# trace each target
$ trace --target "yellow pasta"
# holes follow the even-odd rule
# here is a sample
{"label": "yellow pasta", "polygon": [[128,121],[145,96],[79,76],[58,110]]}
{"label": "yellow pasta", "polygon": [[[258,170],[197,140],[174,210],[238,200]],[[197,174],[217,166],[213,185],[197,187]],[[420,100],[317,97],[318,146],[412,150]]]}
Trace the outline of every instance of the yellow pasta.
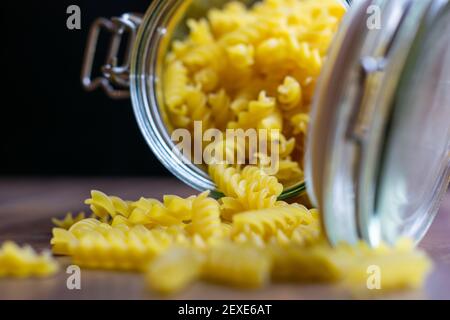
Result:
{"label": "yellow pasta", "polygon": [[239,212],[273,207],[276,203],[277,197],[281,194],[283,187],[275,178],[266,174],[262,169],[252,166],[247,166],[241,171],[225,165],[210,165],[209,170],[211,177],[217,184],[221,190],[226,190],[224,194],[229,195],[220,200],[222,204],[222,217],[230,221],[233,215]]}
{"label": "yellow pasta", "polygon": [[156,258],[149,266],[146,272],[146,277],[147,283],[151,289],[164,294],[172,294],[182,290],[201,276],[203,262],[204,258],[202,254],[196,250],[183,247],[174,247]]}
{"label": "yellow pasta", "polygon": [[239,170],[233,167],[230,167],[224,164],[215,164],[209,166],[209,173],[212,179],[216,184],[220,190],[224,193],[225,196],[233,197],[237,197],[243,193],[245,189],[245,181],[243,181]]}
{"label": "yellow pasta", "polygon": [[246,181],[247,189],[254,191],[260,191],[267,190],[269,195],[273,195],[278,197],[283,191],[283,186],[278,182],[276,178],[268,175],[262,170],[256,167],[252,166],[246,166],[242,171],[241,175],[244,181]]}
{"label": "yellow pasta", "polygon": [[251,66],[253,66],[255,62],[255,51],[253,45],[240,44],[236,44],[226,48],[227,56],[232,67],[236,68],[236,70],[245,73],[251,71]]}
{"label": "yellow pasta", "polygon": [[70,212],[68,213],[67,213],[63,219],[52,218],[52,223],[59,228],[68,229],[74,224],[79,221],[85,219],[85,214],[84,212],[80,212],[79,214],[75,216]]}
{"label": "yellow pasta", "polygon": [[211,92],[216,89],[217,86],[219,81],[217,72],[211,68],[207,67],[196,72],[194,76],[194,83],[197,85],[201,86],[202,90],[207,93]]}
{"label": "yellow pasta", "polygon": [[290,235],[294,229],[302,225],[308,225],[313,224],[315,219],[309,210],[302,206],[293,204],[291,205],[285,205],[273,208],[240,213],[233,216],[233,226],[232,233],[235,234],[253,232],[260,235],[265,239],[276,236],[278,231],[282,231],[290,236]]}
{"label": "yellow pasta", "polygon": [[302,97],[302,93],[301,86],[297,80],[291,76],[287,76],[284,80],[283,84],[278,87],[278,100],[280,103],[281,108],[286,109],[291,109],[297,107],[301,103]]}
{"label": "yellow pasta", "polygon": [[208,105],[208,98],[206,94],[202,90],[201,86],[197,85],[195,86],[188,86],[186,90],[186,95],[185,100],[188,114],[192,122],[195,121],[201,121],[203,130],[206,130],[212,126],[212,111],[210,105]]}
{"label": "yellow pasta", "polygon": [[[194,202],[197,198],[196,196],[192,196],[185,199],[174,195],[166,195],[164,198],[163,203],[156,199],[146,198],[141,198],[140,200],[131,203],[132,211],[127,221],[132,224],[141,224],[146,225],[151,228],[153,226],[163,226],[182,225],[183,223],[192,219],[193,215],[192,207]],[[205,196],[200,195],[199,198],[205,198]]]}
{"label": "yellow pasta", "polygon": [[276,174],[276,178],[284,185],[288,185],[295,182],[300,181],[304,178],[304,174],[297,161],[293,161],[289,158],[285,158],[287,159],[281,160],[278,164],[278,170]]}
{"label": "yellow pasta", "polygon": [[304,113],[301,113],[294,115],[291,120],[291,123],[294,128],[293,134],[301,134],[306,135],[307,133],[309,121],[309,115]]}
{"label": "yellow pasta", "polygon": [[248,8],[238,2],[229,2],[221,9],[211,9],[203,19],[188,21],[189,33],[185,39],[175,41],[166,61],[163,88],[166,106],[174,127],[192,128],[193,121],[202,121],[203,128],[234,129],[274,129],[279,130],[284,141],[280,141],[279,163],[283,163],[280,174],[274,173],[284,185],[289,185],[303,179],[302,164],[294,167],[293,163],[303,161],[303,151],[301,147],[293,153],[296,142],[295,135],[307,133],[304,118],[292,118],[292,112],[308,114],[315,85],[332,38],[345,11],[344,6],[335,0],[263,0]]}
{"label": "yellow pasta", "polygon": [[271,265],[269,256],[259,249],[253,246],[229,243],[225,242],[212,248],[208,251],[203,271],[203,277],[208,280],[222,283],[243,288],[258,288],[264,286],[270,278],[270,269]]}
{"label": "yellow pasta", "polygon": [[[350,288],[354,294],[383,293],[394,290],[405,289],[416,289],[422,287],[424,283],[425,277],[431,270],[431,262],[423,252],[414,248],[412,241],[406,240],[400,240],[394,248],[391,248],[383,245],[375,249],[369,248],[365,243],[360,243],[358,248],[350,248],[350,254],[354,255],[352,262],[346,265],[343,280],[344,285]],[[372,289],[369,293],[368,287]]]}
{"label": "yellow pasta", "polygon": [[222,130],[226,128],[228,122],[229,122],[232,111],[230,108],[230,99],[224,89],[223,89],[215,93],[210,94],[208,98],[208,104],[210,105],[212,114],[213,120],[218,129],[222,129]]}
{"label": "yellow pasta", "polygon": [[268,250],[271,256],[273,265],[272,272],[272,278],[277,281],[323,282],[333,283],[342,280],[344,270],[341,264],[341,260],[330,256],[332,249],[326,244],[319,244],[309,247],[304,247],[293,244],[288,246],[271,245]]}
{"label": "yellow pasta", "polygon": [[208,197],[209,192],[205,192],[198,197],[193,201],[192,208],[192,219],[191,223],[187,226],[187,230],[192,234],[198,234],[207,239],[211,237],[222,237],[222,229],[220,215],[221,215],[219,203],[215,200]]}
{"label": "yellow pasta", "polygon": [[193,202],[196,197],[192,196],[185,199],[178,196],[172,195],[165,195],[163,202],[165,206],[171,213],[171,215],[178,219],[184,221],[192,219],[192,206]]}
{"label": "yellow pasta", "polygon": [[45,251],[40,254],[38,254],[29,246],[20,247],[14,243],[9,241],[2,244],[0,248],[0,277],[16,277],[20,278],[29,277],[42,277],[51,275],[57,272],[59,268],[58,265],[49,252]]}
{"label": "yellow pasta", "polygon": [[430,270],[431,265],[429,260],[424,253],[414,248],[412,242],[403,239],[396,246],[392,247],[383,245],[375,249],[371,248],[366,244],[361,242],[354,246],[343,244],[339,245],[335,248],[331,248],[324,242],[312,246],[302,247],[291,245],[287,247],[271,246],[269,250],[273,260],[272,277],[278,280],[340,282],[354,293],[363,294],[381,292],[369,286],[371,272],[379,272],[380,285],[378,289],[384,292],[395,289],[419,288]]}
{"label": "yellow pasta", "polygon": [[124,231],[116,228],[111,228],[104,232],[90,232],[82,235],[75,241],[70,242],[68,246],[69,252],[72,257],[74,263],[83,267],[92,268],[142,271],[149,261],[167,249],[174,241],[166,232],[153,232],[144,228],[136,228]]}
{"label": "yellow pasta", "polygon": [[114,218],[116,215],[120,215],[128,217],[131,211],[130,203],[126,202],[119,198],[114,196],[108,196],[104,193],[100,191],[94,190],[91,193],[91,197],[84,202],[89,205],[93,213],[100,218],[106,219],[106,218],[110,217]]}
{"label": "yellow pasta", "polygon": [[170,211],[164,206],[164,204],[155,199],[151,199],[141,198],[141,199],[133,203],[133,210],[130,215],[128,219],[130,223],[135,224],[141,224],[150,226],[155,225],[160,225],[167,226],[174,225],[182,223],[180,219],[172,215]]}
{"label": "yellow pasta", "polygon": [[186,94],[186,89],[188,82],[187,71],[183,64],[179,61],[174,61],[170,63],[166,69],[164,80],[165,94],[165,100],[168,107],[171,113],[178,115],[185,115],[186,111],[183,107]]}
{"label": "yellow pasta", "polygon": [[51,240],[50,239],[50,243],[52,246],[52,251],[54,254],[61,255],[69,255],[70,253],[69,248],[69,244],[74,241],[77,241],[77,237],[73,234],[67,230],[62,228],[53,228],[53,232],[52,230],[53,236]]}

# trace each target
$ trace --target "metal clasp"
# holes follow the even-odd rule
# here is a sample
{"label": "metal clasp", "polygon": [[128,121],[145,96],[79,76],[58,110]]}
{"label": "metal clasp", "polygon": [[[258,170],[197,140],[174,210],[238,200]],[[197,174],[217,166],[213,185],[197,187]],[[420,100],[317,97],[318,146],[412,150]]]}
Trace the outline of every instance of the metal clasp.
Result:
{"label": "metal clasp", "polygon": [[[115,17],[111,19],[99,18],[94,22],[90,29],[87,42],[82,69],[81,78],[83,87],[88,91],[92,91],[100,87],[105,91],[108,96],[114,99],[129,98],[129,75],[131,54],[131,50],[134,44],[136,38],[137,30],[142,20],[140,15],[132,14],[124,14],[119,17]],[[101,68],[102,75],[94,79],[91,78],[93,65],[95,57],[98,39],[100,33],[103,29],[111,33],[109,48],[105,63]],[[118,56],[123,36],[128,32],[128,40],[125,49],[122,65],[118,65]]]}

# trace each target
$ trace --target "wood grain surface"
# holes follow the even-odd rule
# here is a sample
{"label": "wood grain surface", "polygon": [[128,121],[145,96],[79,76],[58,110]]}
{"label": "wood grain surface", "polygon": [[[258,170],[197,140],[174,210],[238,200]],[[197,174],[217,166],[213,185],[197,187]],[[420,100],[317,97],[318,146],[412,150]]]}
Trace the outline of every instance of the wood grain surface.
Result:
{"label": "wood grain surface", "polygon": [[[133,199],[143,196],[160,198],[167,193],[185,196],[195,193],[176,179],[143,179],[137,178],[91,179],[57,178],[50,179],[4,178],[0,180],[0,243],[6,240],[14,240],[21,244],[27,243],[39,250],[50,247],[49,242],[51,235],[51,217],[61,217],[68,211],[76,212],[88,209],[82,202],[89,197],[90,189],[96,189],[128,199]],[[62,266],[61,271],[53,277],[42,279],[0,279],[0,299],[158,299],[163,298],[147,290],[141,274],[110,272],[91,270],[82,270],[81,279],[81,290],[68,290],[66,284],[67,276],[64,268],[71,263],[68,258],[58,258]],[[428,278],[425,287],[419,291],[400,292],[380,297],[390,299],[450,299],[450,192],[444,200],[437,218],[421,245],[430,255],[434,262],[434,269]],[[330,285],[273,284],[262,290],[254,291],[244,291],[208,284],[198,283],[184,292],[171,298],[176,299],[344,299],[353,297],[340,286]]]}

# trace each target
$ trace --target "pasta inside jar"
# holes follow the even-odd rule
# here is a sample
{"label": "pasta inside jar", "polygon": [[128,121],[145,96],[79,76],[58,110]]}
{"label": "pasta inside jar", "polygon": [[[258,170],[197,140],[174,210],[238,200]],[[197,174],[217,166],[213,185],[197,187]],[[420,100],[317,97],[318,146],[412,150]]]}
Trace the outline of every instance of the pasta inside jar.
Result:
{"label": "pasta inside jar", "polygon": [[[272,189],[262,198],[279,197],[283,190],[304,183],[304,167],[305,139],[308,132],[309,115],[315,87],[330,44],[346,9],[341,1],[333,0],[263,0],[247,6],[237,1],[224,1],[224,7],[210,9],[200,18],[187,20],[188,35],[174,40],[164,58],[161,87],[165,110],[172,136],[183,137],[183,141],[176,146],[183,148],[183,156],[206,170],[213,179],[219,190],[229,196],[227,189],[239,190],[239,186],[226,186],[222,175],[246,175],[255,166],[274,183],[282,186]],[[190,133],[186,139],[184,133]]]}

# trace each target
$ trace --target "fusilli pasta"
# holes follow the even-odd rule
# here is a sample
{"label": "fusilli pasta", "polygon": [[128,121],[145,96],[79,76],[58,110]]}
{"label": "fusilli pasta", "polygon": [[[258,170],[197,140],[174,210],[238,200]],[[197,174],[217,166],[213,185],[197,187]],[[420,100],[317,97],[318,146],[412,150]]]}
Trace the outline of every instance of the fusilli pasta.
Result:
{"label": "fusilli pasta", "polygon": [[21,278],[34,276],[39,277],[48,276],[53,274],[58,271],[59,267],[55,260],[51,257],[50,253],[45,251],[40,254],[38,254],[29,246],[20,247],[14,243],[9,241],[2,244],[0,248],[0,278],[8,276],[17,277]]}
{"label": "fusilli pasta", "polygon": [[210,280],[244,288],[256,288],[264,286],[270,278],[270,270],[271,264],[268,255],[261,250],[253,246],[246,244],[235,244],[225,242],[217,246],[213,247],[208,251],[203,271],[203,278]]}
{"label": "fusilli pasta", "polygon": [[[203,129],[218,128],[222,133],[227,130],[270,129],[269,135],[257,137],[258,149],[252,149],[242,142],[226,137],[213,142],[214,157],[206,170],[224,196],[218,200],[210,198],[208,192],[186,198],[166,194],[162,201],[143,197],[136,201],[127,201],[94,190],[86,201],[96,218],[68,217],[55,223],[62,228],[53,228],[52,248],[54,253],[71,256],[74,263],[90,268],[129,270],[145,272],[149,287],[161,293],[178,292],[198,278],[245,288],[263,287],[270,280],[343,282],[352,288],[360,288],[367,278],[367,265],[378,265],[383,268],[382,288],[418,287],[431,266],[425,255],[414,250],[410,243],[401,243],[393,248],[382,246],[374,251],[362,243],[354,247],[342,244],[333,249],[324,242],[317,210],[277,200],[285,187],[303,180],[303,142],[308,133],[309,111],[315,86],[331,40],[345,11],[344,7],[335,0],[263,0],[248,8],[238,2],[229,2],[221,9],[211,9],[204,19],[188,21],[189,34],[184,40],[175,40],[164,64],[162,83],[162,94],[172,127],[193,131],[196,121],[201,121]],[[49,273],[54,271],[54,262],[46,255],[41,261],[26,248],[21,250],[11,244],[5,244],[0,251],[0,275],[20,275]],[[270,170],[275,155],[275,171]]]}
{"label": "fusilli pasta", "polygon": [[75,223],[84,219],[85,219],[85,214],[84,212],[80,212],[79,214],[75,216],[70,212],[68,213],[67,213],[63,219],[52,218],[52,223],[56,226],[64,229],[68,229]]}
{"label": "fusilli pasta", "polygon": [[168,293],[173,294],[183,289],[201,276],[202,267],[204,258],[202,254],[195,250],[183,247],[174,247],[164,253],[155,259],[149,266],[146,272],[146,279],[150,288],[158,292],[168,294]]}

